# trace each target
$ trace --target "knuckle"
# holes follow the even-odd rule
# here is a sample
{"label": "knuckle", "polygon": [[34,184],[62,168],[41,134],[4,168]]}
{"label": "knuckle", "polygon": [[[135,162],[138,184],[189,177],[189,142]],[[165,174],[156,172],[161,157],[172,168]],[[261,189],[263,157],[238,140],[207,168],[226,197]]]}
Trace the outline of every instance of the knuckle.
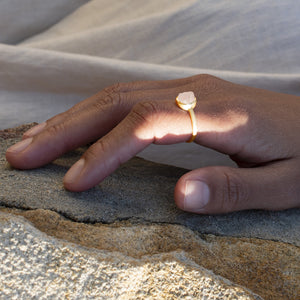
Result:
{"label": "knuckle", "polygon": [[117,83],[113,85],[105,88],[97,95],[96,100],[94,104],[96,107],[97,108],[102,110],[104,108],[102,107],[112,106],[116,106],[120,105],[121,101],[121,93],[122,95],[121,89],[122,91],[121,84],[119,83]]}
{"label": "knuckle", "polygon": [[104,92],[108,94],[112,94],[119,93],[122,91],[122,84],[120,83],[116,83],[103,89]]}
{"label": "knuckle", "polygon": [[194,78],[199,81],[205,81],[219,79],[218,77],[205,73],[201,73],[203,74],[194,75],[196,76]]}
{"label": "knuckle", "polygon": [[55,137],[55,136],[63,134],[65,131],[65,125],[62,123],[57,123],[59,124],[55,124],[48,128],[47,131],[48,135],[52,136],[50,137]]}
{"label": "knuckle", "polygon": [[73,146],[69,145],[68,140],[66,136],[66,127],[64,123],[62,121],[61,123],[55,124],[48,128],[45,132],[46,135],[48,135],[48,140],[51,141],[55,141],[51,143],[49,143],[49,147],[60,149],[61,152],[63,153],[68,151],[68,150]]}
{"label": "knuckle", "polygon": [[247,202],[249,199],[249,193],[246,184],[237,175],[230,171],[224,171],[223,175],[225,178],[225,184],[223,188],[222,199],[222,208],[224,212],[234,211],[239,207],[241,202]]}
{"label": "knuckle", "polygon": [[104,143],[100,140],[99,140],[91,146],[89,148],[83,155],[83,156],[86,160],[91,162],[92,161],[96,161],[99,157],[100,153],[104,153],[106,148]]}
{"label": "knuckle", "polygon": [[134,106],[131,112],[131,115],[135,122],[138,123],[151,123],[154,115],[157,113],[157,109],[154,103],[149,101],[142,101],[144,102],[140,102],[135,105]]}
{"label": "knuckle", "polygon": [[118,168],[121,164],[119,157],[114,156],[114,160],[103,160],[102,162],[103,155],[106,153],[111,153],[111,149],[108,141],[100,139],[95,143],[91,146],[89,148],[83,155],[83,157],[87,162],[88,164],[93,165],[97,165],[101,159],[101,169],[105,171],[105,173],[110,173],[108,169],[114,169]]}
{"label": "knuckle", "polygon": [[195,76],[197,80],[193,80],[190,84],[189,88],[195,91],[198,91],[199,94],[205,96],[216,92],[222,88],[223,84],[225,81],[219,78],[212,75],[206,74],[200,74]]}

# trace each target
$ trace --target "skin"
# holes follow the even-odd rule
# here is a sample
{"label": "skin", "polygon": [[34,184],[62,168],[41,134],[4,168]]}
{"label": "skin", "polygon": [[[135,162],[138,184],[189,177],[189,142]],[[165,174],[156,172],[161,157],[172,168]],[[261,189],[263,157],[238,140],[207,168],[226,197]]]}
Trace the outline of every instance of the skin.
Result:
{"label": "skin", "polygon": [[194,110],[196,116],[198,132],[195,143],[211,148],[228,155],[238,164],[239,168],[219,166],[207,167],[187,172],[176,184],[174,196],[177,206],[183,210],[203,214],[225,213],[238,210],[253,209],[281,210],[300,206],[300,97],[239,85],[208,75],[198,75],[192,77],[167,81],[147,81],[116,84],[77,104],[66,112],[62,113],[35,127],[24,134],[23,140],[7,150],[6,158],[13,167],[21,169],[37,168],[50,162],[66,152],[93,141],[97,140],[71,168],[64,178],[64,187],[71,191],[84,191],[99,183],[126,161],[152,143],[157,144],[170,144],[188,141],[191,136],[192,129],[189,114],[176,106],[175,99],[178,94],[184,91],[193,91],[197,99],[197,104]]}

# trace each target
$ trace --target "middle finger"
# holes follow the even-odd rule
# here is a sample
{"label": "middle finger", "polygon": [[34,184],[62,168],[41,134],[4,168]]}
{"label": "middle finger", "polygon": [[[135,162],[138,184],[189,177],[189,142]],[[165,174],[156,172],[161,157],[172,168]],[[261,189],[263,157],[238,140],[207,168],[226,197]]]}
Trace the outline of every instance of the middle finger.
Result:
{"label": "middle finger", "polygon": [[101,137],[107,133],[119,123],[129,112],[134,104],[141,101],[169,99],[175,98],[179,91],[180,87],[155,90],[139,90],[120,93],[117,95],[111,95],[104,98],[100,97],[93,101],[83,109],[67,115],[59,122],[49,121],[49,123],[43,131],[32,137],[32,141],[29,146],[19,153],[8,150],[7,157],[10,163],[15,167],[22,169],[27,169],[39,167],[52,161],[61,155],[82,145],[84,145]]}

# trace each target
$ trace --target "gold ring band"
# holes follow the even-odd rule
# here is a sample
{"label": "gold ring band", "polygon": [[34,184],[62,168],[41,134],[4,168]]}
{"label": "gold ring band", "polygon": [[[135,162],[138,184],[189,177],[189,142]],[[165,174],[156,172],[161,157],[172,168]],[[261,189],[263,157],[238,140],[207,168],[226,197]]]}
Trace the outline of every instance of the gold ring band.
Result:
{"label": "gold ring band", "polygon": [[195,96],[193,92],[189,91],[190,92],[179,93],[179,94],[176,98],[176,103],[179,108],[188,112],[191,120],[192,128],[192,134],[191,138],[187,141],[185,141],[189,143],[194,141],[196,137],[197,133],[197,126],[195,114],[193,109],[196,105],[197,101]]}

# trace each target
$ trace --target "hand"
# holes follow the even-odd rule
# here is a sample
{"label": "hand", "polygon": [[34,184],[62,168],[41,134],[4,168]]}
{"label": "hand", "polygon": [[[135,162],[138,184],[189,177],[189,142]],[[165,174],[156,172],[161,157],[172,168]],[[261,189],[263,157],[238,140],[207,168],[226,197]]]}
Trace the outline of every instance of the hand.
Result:
{"label": "hand", "polygon": [[191,171],[180,178],[175,188],[175,201],[180,209],[197,213],[224,213],[232,211],[248,209],[264,209],[277,210],[300,206],[300,97],[237,85],[208,75],[198,75],[189,78],[167,81],[152,81],[127,83],[114,85],[79,103],[69,110],[50,119],[46,122],[38,125],[24,134],[22,141],[7,150],[6,157],[12,166],[22,169],[36,168],[50,162],[64,153],[95,140],[101,138],[89,148],[78,162],[73,165],[64,178],[64,186],[71,191],[83,191],[96,185],[123,163],[152,143],[159,144],[172,144],[186,141],[190,138],[192,130],[189,114],[176,106],[175,99],[180,92],[193,91],[197,99],[197,105],[194,109],[197,121],[198,132],[195,142],[229,155],[241,168],[221,167],[207,167]]}

